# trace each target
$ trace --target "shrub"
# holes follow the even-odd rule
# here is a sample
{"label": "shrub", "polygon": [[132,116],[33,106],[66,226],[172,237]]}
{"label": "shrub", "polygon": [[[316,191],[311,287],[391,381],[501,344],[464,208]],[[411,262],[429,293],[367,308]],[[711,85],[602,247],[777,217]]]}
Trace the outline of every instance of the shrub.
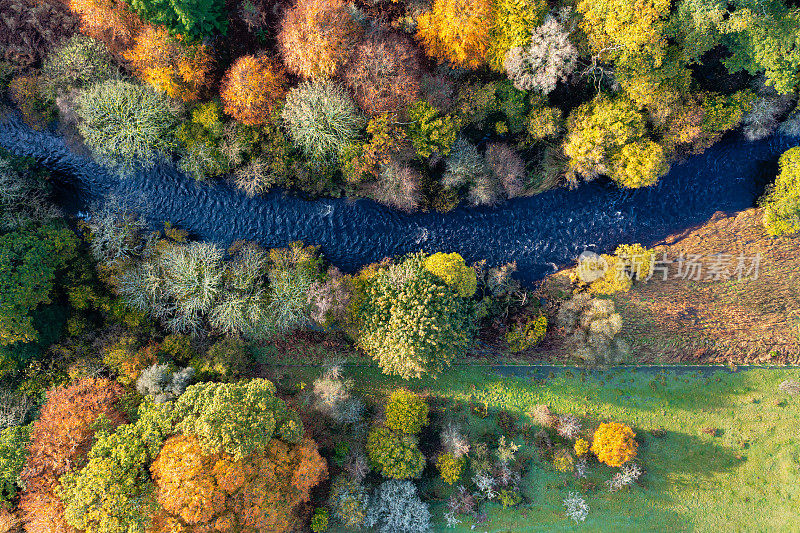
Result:
{"label": "shrub", "polygon": [[508,198],[513,198],[518,196],[523,193],[525,188],[524,181],[526,176],[525,169],[525,163],[518,153],[512,147],[505,143],[489,143],[486,148],[485,157],[485,161],[496,180],[500,182]]}
{"label": "shrub", "polygon": [[28,454],[28,445],[32,426],[14,426],[5,428],[0,433],[0,503],[10,502],[22,486],[20,475]]}
{"label": "shrub", "polygon": [[567,518],[573,519],[577,523],[585,520],[588,515],[589,507],[584,498],[581,497],[579,493],[570,492],[567,498],[563,502],[566,509]]}
{"label": "shrub", "polygon": [[751,109],[756,96],[752,91],[744,90],[728,95],[712,93],[704,94],[702,100],[703,115],[701,125],[702,131],[708,133],[721,133],[732,130],[738,127],[744,117]]}
{"label": "shrub", "polygon": [[251,352],[244,341],[234,335],[224,337],[215,342],[205,353],[192,361],[192,366],[200,376],[207,376],[226,381],[237,381],[246,375],[250,369],[253,361]]}
{"label": "shrub", "polygon": [[512,47],[506,54],[503,63],[503,67],[516,88],[526,91],[536,89],[546,95],[553,91],[559,81],[564,81],[574,70],[577,65],[578,51],[574,44],[569,40],[569,32],[553,17],[549,17],[543,25],[533,30],[529,45]]}
{"label": "shrub", "polygon": [[156,25],[165,27],[173,34],[198,39],[209,36],[216,32],[225,33],[227,28],[228,21],[225,11],[225,4],[223,0],[130,0],[130,6],[144,19]]}
{"label": "shrub", "polygon": [[157,357],[153,346],[144,347],[132,336],[123,336],[114,343],[102,349],[103,362],[117,374],[118,381],[124,385],[129,385],[135,382],[143,370],[157,363]]}
{"label": "shrub", "polygon": [[800,231],[800,148],[796,147],[788,150],[779,158],[780,173],[773,184],[768,189],[761,201],[764,211],[764,225],[770,235],[791,235]]}
{"label": "shrub", "polygon": [[92,38],[80,34],[76,34],[46,58],[42,67],[42,75],[46,78],[50,89],[54,95],[59,91],[66,91],[73,88],[81,88],[111,79],[116,73],[113,64],[113,60],[104,44]]}
{"label": "shrub", "polygon": [[574,457],[565,448],[560,448],[553,453],[553,465],[556,470],[560,472],[571,472],[574,468]]}
{"label": "shrub", "polygon": [[564,438],[569,440],[573,440],[580,434],[581,428],[581,424],[578,418],[572,414],[566,414],[558,417],[556,428],[559,435]]}
{"label": "shrub", "polygon": [[111,429],[126,421],[119,404],[123,391],[120,385],[106,379],[91,378],[78,381],[72,385],[58,387],[47,392],[47,400],[42,408],[40,417],[33,425],[30,436],[29,453],[20,477],[25,488],[19,505],[27,530],[33,533],[51,533],[65,527],[62,501],[57,497],[58,479],[81,464],[89,451],[98,421]]}
{"label": "shrub", "polygon": [[419,207],[422,200],[421,194],[422,180],[422,175],[409,165],[393,161],[381,167],[378,180],[372,187],[368,188],[370,196],[378,202],[408,212],[414,211]]}
{"label": "shrub", "polygon": [[590,449],[590,445],[587,439],[582,438],[578,438],[575,442],[573,448],[575,452],[578,457],[582,457],[586,455]]}
{"label": "shrub", "polygon": [[476,147],[461,136],[453,143],[450,153],[445,162],[445,171],[442,177],[442,182],[444,186],[452,188],[459,188],[465,186],[472,186],[478,182],[489,174],[489,170],[484,159],[479,153]]}
{"label": "shrub", "polygon": [[357,344],[379,363],[384,372],[399,375],[406,379],[440,372],[458,355],[465,352],[471,345],[475,328],[470,304],[441,282],[432,274],[423,268],[421,256],[413,256],[402,263],[380,271],[368,282],[366,299],[360,313],[360,325]]}
{"label": "shrub", "polygon": [[426,401],[418,395],[404,388],[401,388],[394,391],[389,398],[386,407],[386,418],[385,423],[387,427],[395,431],[410,434],[418,434],[428,421],[429,408]]}
{"label": "shrub", "polygon": [[408,110],[409,134],[415,151],[418,157],[425,159],[436,153],[443,155],[448,155],[458,133],[458,127],[455,120],[449,116],[441,116],[435,108],[425,101],[420,100],[411,105]]}
{"label": "shrub", "polygon": [[561,132],[563,128],[562,110],[552,107],[534,107],[528,116],[527,123],[527,131],[530,139],[535,142],[543,141],[557,137]]}
{"label": "shrub", "polygon": [[367,445],[368,456],[373,467],[384,477],[398,479],[419,478],[425,466],[425,458],[420,451],[416,437],[409,435],[394,432],[385,427],[376,427],[368,434]]}
{"label": "shrub", "polygon": [[236,461],[258,449],[266,447],[273,437],[288,438],[291,445],[299,440],[298,433],[302,435],[302,427],[295,413],[288,410],[284,402],[275,397],[275,386],[265,379],[255,379],[250,381],[233,384],[209,382],[190,386],[178,399],[175,404],[176,413],[182,418],[177,427],[181,432],[197,436],[201,447],[207,453],[216,453],[222,451],[232,455]]}
{"label": "shrub", "polygon": [[597,457],[599,461],[613,467],[619,467],[636,456],[638,444],[635,440],[635,434],[631,428],[624,424],[614,422],[609,423],[602,423],[594,433],[591,450]]}
{"label": "shrub", "polygon": [[460,479],[463,467],[466,461],[465,456],[457,457],[448,452],[440,455],[437,460],[436,465],[440,472],[441,479],[451,486]]}
{"label": "shrub", "polygon": [[81,121],[78,127],[88,146],[103,163],[126,172],[138,165],[152,169],[157,159],[165,157],[174,146],[171,130],[175,123],[172,105],[167,97],[155,93],[151,90],[125,81],[108,81],[94,85],[80,94],[78,112]]}
{"label": "shrub", "polygon": [[368,497],[362,485],[350,477],[345,475],[338,475],[332,482],[329,499],[329,504],[331,508],[334,519],[346,528],[354,529],[358,529],[362,528],[366,517],[368,501]]}
{"label": "shrub", "polygon": [[47,81],[35,74],[33,75],[19,75],[12,78],[8,85],[8,96],[20,111],[23,121],[27,125],[36,130],[42,130],[54,116],[54,110],[47,96]]}
{"label": "shrub", "polygon": [[173,400],[180,396],[185,390],[194,376],[195,369],[190,367],[179,370],[173,371],[169,365],[160,365],[156,364],[149,367],[142,372],[136,382],[136,389],[140,394],[150,396],[155,403],[162,403]]}
{"label": "shrub", "polygon": [[587,293],[582,293],[563,303],[558,314],[558,322],[560,327],[565,328],[570,336],[570,342],[575,345],[577,354],[590,365],[598,365],[617,364],[628,354],[629,350],[628,344],[616,337],[622,328],[622,318],[615,310],[613,301],[602,299],[592,299]]}
{"label": "shrub", "polygon": [[495,70],[502,70],[504,60],[508,51],[516,47],[522,47],[530,43],[532,38],[532,32],[542,23],[544,15],[548,7],[546,2],[541,0],[497,0],[494,5],[494,26],[492,30],[492,40],[488,54],[490,66]]}
{"label": "shrub", "polygon": [[641,470],[637,464],[629,462],[621,466],[621,471],[614,474],[610,480],[605,481],[611,492],[615,492],[621,490],[624,486],[629,486],[636,482],[641,475]]}
{"label": "shrub", "polygon": [[771,135],[778,128],[779,122],[779,118],[791,108],[792,100],[784,96],[762,96],[754,101],[750,110],[742,119],[743,128],[743,132],[746,138],[751,141],[763,139]]}
{"label": "shrub", "polygon": [[448,254],[439,252],[426,257],[424,261],[424,268],[438,277],[454,290],[462,297],[468,298],[473,296],[477,288],[477,277],[474,269],[466,265],[462,256],[457,253],[452,253]]}
{"label": "shrub", "polygon": [[342,0],[298,0],[294,7],[287,11],[281,23],[281,28],[278,38],[279,47],[284,61],[289,70],[306,78],[329,77],[335,74],[344,63],[362,32],[361,27],[353,17],[346,3]]}
{"label": "shrub", "polygon": [[214,64],[214,58],[209,47],[201,43],[188,43],[184,40],[170,36],[167,30],[161,27],[148,27],[137,35],[134,47],[123,54],[125,59],[129,61],[136,76],[152,86],[156,91],[164,93],[171,97],[187,102],[198,100],[203,90],[210,85]]}
{"label": "shrub", "polygon": [[390,480],[382,483],[372,494],[366,520],[366,525],[381,533],[418,533],[430,530],[430,512],[426,503],[422,502],[413,483],[409,481],[402,481]]}
{"label": "shrub", "polygon": [[220,96],[224,104],[226,113],[242,123],[248,125],[262,125],[268,121],[287,91],[287,81],[281,66],[275,61],[265,56],[245,56],[237,59],[229,69],[222,81],[220,92]]}
{"label": "shrub", "polygon": [[417,32],[416,36],[429,56],[458,67],[477,68],[486,63],[489,46],[492,21],[492,3],[486,0],[434,0],[431,11],[423,14],[417,18]]}
{"label": "shrub", "polygon": [[336,160],[339,154],[347,145],[355,140],[364,124],[352,99],[341,86],[332,81],[323,80],[303,83],[289,92],[282,113],[282,117],[295,144],[311,157],[322,160]]}
{"label": "shrub", "polygon": [[403,113],[410,103],[418,98],[420,87],[421,70],[416,49],[408,39],[400,34],[386,31],[375,31],[356,48],[344,71],[344,81],[347,87],[351,89],[359,106],[367,115],[374,116],[384,113]]}
{"label": "shrub", "polygon": [[168,438],[150,469],[158,490],[156,494],[162,509],[154,518],[157,533],[166,533],[180,519],[196,526],[218,531],[264,531],[287,532],[297,527],[299,507],[309,501],[311,490],[328,476],[325,461],[319,454],[315,443],[309,439],[291,447],[276,439],[270,440],[246,456],[238,459],[221,452],[210,453],[192,436],[174,436]]}
{"label": "shrub", "polygon": [[524,324],[515,324],[515,326],[507,331],[506,335],[506,339],[511,353],[517,353],[530,348],[539,343],[545,336],[547,329],[547,319],[545,315],[541,315],[526,320]]}
{"label": "shrub", "polygon": [[529,410],[527,414],[535,423],[545,427],[555,427],[557,419],[556,415],[551,411],[547,405],[539,404]]}
{"label": "shrub", "polygon": [[311,521],[310,525],[312,532],[317,533],[322,533],[328,529],[328,510],[323,508],[318,508],[313,515]]}

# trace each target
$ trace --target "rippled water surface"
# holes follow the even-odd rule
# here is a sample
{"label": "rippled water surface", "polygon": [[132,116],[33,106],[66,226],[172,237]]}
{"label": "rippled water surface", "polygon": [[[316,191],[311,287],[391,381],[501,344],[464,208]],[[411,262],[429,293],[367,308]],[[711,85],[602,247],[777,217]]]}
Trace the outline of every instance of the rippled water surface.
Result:
{"label": "rippled water surface", "polygon": [[403,214],[366,200],[323,199],[309,202],[278,191],[251,199],[223,182],[198,183],[169,164],[123,179],[97,165],[91,158],[74,155],[55,132],[35,132],[13,117],[0,124],[0,145],[19,154],[30,155],[62,176],[59,196],[70,212],[86,211],[91,203],[113,195],[123,198],[155,226],[167,220],[200,238],[226,245],[237,239],[254,240],[272,248],[297,240],[319,245],[328,259],[348,272],[385,257],[412,251],[459,251],[469,263],[485,258],[493,265],[516,260],[520,278],[530,281],[543,277],[557,266],[569,263],[585,249],[601,252],[612,251],[620,243],[653,243],[674,232],[706,221],[716,211],[738,211],[752,206],[761,189],[757,183],[767,174],[774,176],[776,158],[789,147],[800,144],[800,138],[773,137],[763,141],[747,142],[737,134],[684,163],[678,164],[654,187],[625,192],[606,182],[592,182],[573,190],[561,189],[513,201],[494,208],[465,208],[446,213]]}

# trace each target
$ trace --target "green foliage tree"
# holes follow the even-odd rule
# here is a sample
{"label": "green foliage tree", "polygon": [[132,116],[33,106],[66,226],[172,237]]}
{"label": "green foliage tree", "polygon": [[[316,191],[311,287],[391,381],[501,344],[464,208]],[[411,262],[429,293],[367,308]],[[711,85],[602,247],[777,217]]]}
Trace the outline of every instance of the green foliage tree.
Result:
{"label": "green foliage tree", "polygon": [[174,146],[172,129],[176,122],[173,105],[167,96],[155,93],[152,89],[129,82],[112,80],[94,85],[82,92],[79,98],[77,113],[81,120],[78,127],[88,146],[103,163],[124,173],[140,165],[145,168],[152,168],[157,159],[166,157]]}
{"label": "green foliage tree", "polygon": [[492,38],[488,53],[489,64],[494,70],[502,71],[506,53],[513,48],[525,46],[531,42],[531,31],[542,23],[548,6],[546,1],[540,0],[497,0],[493,8],[494,24],[492,31]]}
{"label": "green foliage tree", "polygon": [[792,93],[800,83],[800,9],[787,6],[782,0],[733,0],[734,9],[721,25],[722,32],[728,36],[727,43],[731,55],[724,63],[730,72],[745,70],[751,74],[764,72],[768,84],[773,86],[779,93],[788,94]]}
{"label": "green foliage tree", "polygon": [[386,416],[385,423],[387,427],[393,430],[408,434],[416,434],[420,432],[423,426],[427,425],[428,419],[429,407],[426,401],[418,395],[405,388],[401,388],[394,391],[389,398],[386,407]]}
{"label": "green foliage tree", "polygon": [[52,290],[58,271],[66,266],[76,255],[78,242],[73,232],[63,224],[44,224],[20,229],[0,236],[0,323],[0,346],[8,345],[18,341],[26,342],[35,341],[39,336],[34,327],[32,313],[40,304],[49,303]]}
{"label": "green foliage tree", "polygon": [[54,97],[59,90],[86,87],[94,83],[111,79],[115,73],[113,60],[104,44],[90,37],[80,34],[76,34],[65,43],[49,55],[44,62],[42,68],[42,74],[47,80],[47,84]]}
{"label": "green foliage tree", "polygon": [[477,277],[474,269],[467,266],[462,256],[457,253],[452,253],[448,254],[439,252],[425,258],[424,263],[425,269],[429,271],[441,279],[449,286],[455,290],[460,296],[468,298],[475,294],[477,287]]}
{"label": "green foliage tree", "polygon": [[28,444],[30,437],[31,426],[13,426],[2,430],[0,434],[0,503],[8,502],[14,497],[21,486],[20,474],[28,454]]}
{"label": "green foliage tree", "polygon": [[216,32],[225,34],[228,22],[225,11],[225,0],[131,0],[130,5],[142,18],[157,25],[165,26],[172,33],[190,38],[199,39],[211,35]]}
{"label": "green foliage tree", "polygon": [[368,281],[366,296],[360,310],[360,327],[356,343],[378,362],[384,372],[399,375],[406,379],[427,374],[435,375],[471,346],[475,330],[474,314],[470,302],[460,297],[437,277],[423,268],[423,256],[414,255],[399,264],[381,270]]}
{"label": "green foliage tree", "polygon": [[369,433],[367,441],[367,450],[369,458],[374,468],[385,477],[396,479],[404,479],[419,478],[425,466],[425,459],[418,447],[417,437],[396,432],[381,426],[375,428]]}
{"label": "green foliage tree", "polygon": [[276,388],[269,380],[255,379],[250,381],[233,384],[208,382],[189,386],[175,403],[175,409],[181,420],[177,426],[180,431],[197,436],[202,448],[209,453],[224,452],[232,455],[237,460],[251,453],[257,448],[266,446],[272,438],[280,438],[294,445],[302,436],[302,424],[296,414],[287,409],[285,403],[275,397]]}
{"label": "green foliage tree", "polygon": [[771,235],[792,235],[800,231],[800,146],[788,150],[779,158],[780,173],[775,182],[768,190],[761,203],[764,208],[764,223],[767,230]]}
{"label": "green foliage tree", "polygon": [[429,157],[435,152],[445,156],[449,153],[458,133],[458,127],[455,120],[447,115],[443,116],[431,105],[427,101],[420,100],[411,105],[408,111],[409,133],[413,146],[418,156],[424,159]]}

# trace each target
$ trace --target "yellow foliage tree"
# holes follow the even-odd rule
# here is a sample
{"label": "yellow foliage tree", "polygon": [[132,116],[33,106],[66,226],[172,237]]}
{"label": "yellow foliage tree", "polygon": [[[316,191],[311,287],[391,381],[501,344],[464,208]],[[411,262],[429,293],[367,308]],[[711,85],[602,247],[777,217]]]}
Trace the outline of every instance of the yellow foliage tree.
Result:
{"label": "yellow foliage tree", "polygon": [[283,70],[277,62],[265,56],[245,56],[238,59],[230,68],[223,79],[220,95],[226,113],[244,124],[252,126],[266,124],[276,107],[287,91],[287,82]]}
{"label": "yellow foliage tree", "polygon": [[418,28],[416,36],[429,56],[459,67],[478,68],[486,63],[491,42],[491,33],[493,24],[491,0],[434,0],[432,11],[421,15],[417,21]]}
{"label": "yellow foliage tree", "polygon": [[602,423],[594,433],[591,450],[597,457],[599,461],[614,467],[619,467],[636,456],[638,444],[635,440],[635,434],[630,427],[621,423],[614,422],[610,423]]}
{"label": "yellow foliage tree", "polygon": [[156,496],[161,508],[154,517],[150,533],[197,532],[211,531],[237,533],[280,532],[289,531],[299,526],[297,507],[309,501],[311,489],[327,478],[327,464],[319,454],[315,443],[307,438],[294,447],[276,439],[271,440],[267,447],[239,460],[223,452],[205,454],[197,439],[190,435],[176,435],[167,440],[151,467],[151,474],[157,486]]}
{"label": "yellow foliage tree", "polygon": [[203,89],[209,85],[214,63],[210,49],[202,43],[187,44],[180,39],[172,36],[164,27],[147,26],[136,38],[134,47],[123,54],[126,60],[130,61],[136,75],[159,91],[165,93],[169,96],[186,102],[199,100]]}
{"label": "yellow foliage tree", "polygon": [[477,288],[477,279],[475,270],[465,264],[465,261],[461,255],[457,253],[443,253],[439,252],[425,258],[424,265],[425,269],[437,276],[449,286],[453,288],[461,297],[471,297],[475,292]]}

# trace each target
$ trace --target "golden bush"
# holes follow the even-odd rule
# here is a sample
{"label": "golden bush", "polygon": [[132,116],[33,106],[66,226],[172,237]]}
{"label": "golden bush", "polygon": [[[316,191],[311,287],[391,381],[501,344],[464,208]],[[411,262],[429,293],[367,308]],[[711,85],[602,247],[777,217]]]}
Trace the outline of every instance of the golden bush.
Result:
{"label": "golden bush", "polygon": [[635,440],[635,434],[630,427],[621,423],[614,422],[610,423],[602,423],[594,434],[591,450],[597,457],[599,461],[613,467],[619,467],[636,456],[638,444]]}

